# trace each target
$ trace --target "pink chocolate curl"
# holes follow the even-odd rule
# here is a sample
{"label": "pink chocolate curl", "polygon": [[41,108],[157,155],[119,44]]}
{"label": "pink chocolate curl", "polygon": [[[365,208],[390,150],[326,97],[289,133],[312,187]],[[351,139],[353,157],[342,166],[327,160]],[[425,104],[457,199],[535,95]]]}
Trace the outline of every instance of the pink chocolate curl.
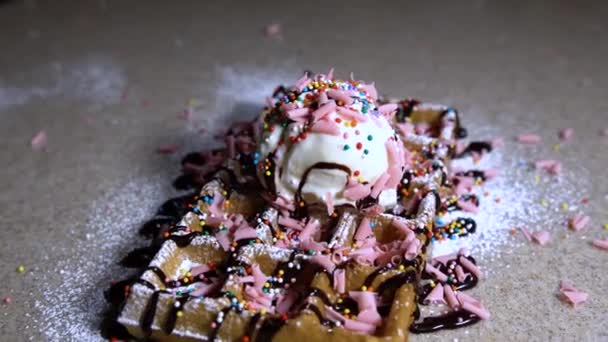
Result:
{"label": "pink chocolate curl", "polygon": [[322,119],[317,121],[311,126],[310,131],[310,132],[326,134],[335,136],[339,136],[340,134],[340,130],[339,126],[335,123],[331,121]]}
{"label": "pink chocolate curl", "polygon": [[327,212],[329,216],[330,215],[334,213],[334,209],[333,200],[331,193],[327,192],[325,196],[325,200],[327,208]]}
{"label": "pink chocolate curl", "polygon": [[448,277],[447,276],[447,275],[442,272],[438,269],[428,263],[427,262],[425,269],[426,272],[434,276],[441,282],[446,282]]}
{"label": "pink chocolate curl", "polygon": [[301,232],[299,236],[300,241],[302,241],[306,240],[311,237],[319,230],[320,226],[320,225],[319,221],[315,219],[311,219],[304,227]]}
{"label": "pink chocolate curl", "polygon": [[329,255],[322,255],[316,254],[318,255],[314,255],[311,259],[311,262],[318,265],[322,267],[327,271],[331,273],[335,270],[336,266],[331,260],[331,259]]}
{"label": "pink chocolate curl", "polygon": [[523,144],[537,144],[541,142],[541,138],[539,135],[533,134],[523,134],[518,137],[518,141]]}
{"label": "pink chocolate curl", "polygon": [[336,110],[336,105],[335,101],[328,101],[317,109],[312,114],[314,121],[320,120],[329,114]]}
{"label": "pink chocolate curl", "polygon": [[297,80],[295,85],[298,90],[301,91],[310,81],[310,79],[308,74],[307,72],[298,80]]}
{"label": "pink chocolate curl", "polygon": [[600,240],[601,239],[597,239],[592,242],[592,245],[600,249],[607,250],[608,250],[608,239]]}
{"label": "pink chocolate curl", "polygon": [[424,298],[423,302],[425,305],[434,304],[446,304],[446,302],[444,298],[444,288],[442,284],[437,284],[429,294]]}
{"label": "pink chocolate curl", "polygon": [[289,309],[293,306],[298,298],[298,296],[297,292],[293,291],[288,291],[287,293],[279,298],[277,302],[276,309],[277,313],[282,314],[289,312]]}
{"label": "pink chocolate curl", "polygon": [[327,92],[328,97],[329,97],[336,100],[337,101],[341,101],[346,105],[351,105],[353,100],[352,99],[349,95],[349,94],[341,90],[331,89],[330,88]]}
{"label": "pink chocolate curl", "polygon": [[476,265],[467,258],[463,256],[460,256],[459,259],[460,264],[462,265],[464,269],[465,269],[474,275],[479,279],[481,279],[483,275],[482,273]]}
{"label": "pink chocolate curl", "polygon": [[369,221],[368,217],[364,217],[361,221],[353,238],[357,241],[363,240],[370,236],[371,235],[373,235]]}
{"label": "pink chocolate curl", "polygon": [[156,150],[157,153],[162,154],[172,154],[179,150],[180,146],[181,145],[175,144],[163,144],[165,145],[160,145]]}
{"label": "pink chocolate curl", "polygon": [[40,150],[46,147],[47,146],[48,138],[46,131],[42,130],[41,129],[31,140],[31,145],[32,149],[36,150]]}
{"label": "pink chocolate curl", "polygon": [[295,230],[300,231],[304,228],[304,223],[295,219],[289,217],[281,216],[278,219],[278,223],[288,228],[290,228]]}
{"label": "pink chocolate curl", "polygon": [[558,134],[559,139],[563,141],[568,141],[572,139],[574,135],[574,131],[573,128],[563,128],[565,129],[561,129]]}
{"label": "pink chocolate curl", "polygon": [[318,102],[319,106],[326,104],[329,100],[327,95],[326,92],[322,91],[324,92],[320,92],[318,96]]}
{"label": "pink chocolate curl", "polygon": [[532,236],[527,227],[521,227],[520,230],[521,231],[523,236],[529,241],[532,241]]}
{"label": "pink chocolate curl", "polygon": [[388,116],[394,114],[398,108],[398,105],[394,103],[387,103],[389,104],[385,104],[378,107],[378,111],[383,115]]}
{"label": "pink chocolate curl", "polygon": [[404,257],[408,260],[413,260],[418,254],[421,242],[417,239],[413,239],[409,244],[404,255]]}
{"label": "pink chocolate curl", "polygon": [[368,184],[353,183],[352,185],[347,185],[346,189],[344,191],[344,197],[347,199],[355,201],[363,198],[369,195],[371,191],[371,186]]}
{"label": "pink chocolate curl", "polygon": [[[443,287],[444,295],[448,305],[453,309],[457,309],[461,306],[450,284],[444,284]],[[440,284],[436,285],[439,286],[443,286]]]}
{"label": "pink chocolate curl", "polygon": [[563,279],[560,283],[559,295],[557,296],[564,301],[569,303],[575,307],[580,304],[586,301],[588,297],[588,294],[574,287],[572,283]]}
{"label": "pink chocolate curl", "polygon": [[258,264],[253,264],[251,267],[251,272],[254,279],[254,285],[255,289],[261,291],[268,278],[261,270]]}
{"label": "pink chocolate curl", "polygon": [[333,273],[333,278],[334,290],[335,290],[339,293],[344,293],[346,288],[345,284],[346,280],[345,276],[346,276],[345,270],[343,269],[336,269]]}
{"label": "pink chocolate curl", "polygon": [[551,237],[550,233],[546,231],[540,231],[532,233],[532,239],[537,243],[542,246],[546,245],[549,241],[550,241]]}
{"label": "pink chocolate curl", "polygon": [[538,169],[543,170],[552,175],[556,175],[560,173],[562,169],[562,166],[560,162],[555,160],[539,160],[535,162],[535,167]]}
{"label": "pink chocolate curl", "polygon": [[569,219],[568,224],[569,228],[575,231],[578,231],[582,229],[589,223],[591,217],[580,214],[576,214],[576,215]]}
{"label": "pink chocolate curl", "polygon": [[457,297],[463,310],[470,312],[476,315],[481,319],[486,320],[490,318],[490,314],[488,310],[483,307],[477,300],[470,300],[465,297],[463,293],[457,293]]}
{"label": "pink chocolate curl", "polygon": [[469,201],[462,200],[458,199],[460,200],[457,200],[458,208],[459,206],[463,211],[473,213],[477,213],[479,210],[479,208],[473,203]]}
{"label": "pink chocolate curl", "polygon": [[372,84],[363,84],[362,87],[365,92],[373,99],[376,100],[378,97],[377,91],[374,83],[370,83]]}
{"label": "pink chocolate curl", "polygon": [[245,226],[241,226],[234,234],[234,240],[237,241],[245,239],[253,239],[257,238],[257,231],[254,229],[250,227]]}
{"label": "pink chocolate curl", "polygon": [[337,107],[336,110],[339,114],[350,120],[354,120],[360,122],[365,122],[367,121],[367,117],[360,113],[354,110],[349,109],[345,107]]}
{"label": "pink chocolate curl", "polygon": [[388,181],[390,177],[388,173],[384,173],[377,179],[372,188],[370,194],[372,198],[377,198],[382,190],[384,190],[385,186]]}

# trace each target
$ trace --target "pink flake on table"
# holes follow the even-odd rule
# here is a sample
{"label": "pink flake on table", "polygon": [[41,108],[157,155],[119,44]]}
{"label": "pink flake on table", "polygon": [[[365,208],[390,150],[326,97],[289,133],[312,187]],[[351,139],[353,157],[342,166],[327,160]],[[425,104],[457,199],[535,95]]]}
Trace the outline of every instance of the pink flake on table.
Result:
{"label": "pink flake on table", "polygon": [[541,138],[539,135],[533,134],[523,134],[518,136],[518,141],[523,144],[536,144],[541,142]]}
{"label": "pink flake on table", "polygon": [[546,245],[549,241],[550,241],[551,237],[550,233],[546,231],[539,231],[532,233],[532,240],[542,246]]}
{"label": "pink flake on table", "polygon": [[608,250],[608,238],[607,238],[603,240],[597,239],[592,242],[592,245],[600,249],[607,250]]}
{"label": "pink flake on table", "polygon": [[577,214],[568,220],[568,224],[569,228],[575,231],[578,231],[582,229],[589,223],[591,217],[580,214]]}
{"label": "pink flake on table", "polygon": [[282,28],[280,24],[278,23],[271,23],[267,25],[266,25],[264,29],[264,35],[269,38],[277,39],[281,39],[282,37]]}
{"label": "pink flake on table", "polygon": [[563,128],[565,129],[561,129],[558,134],[559,139],[563,141],[568,141],[572,139],[574,135],[574,130],[571,128]]}
{"label": "pink flake on table", "polygon": [[503,148],[505,143],[504,142],[504,138],[500,137],[497,137],[492,139],[491,140],[490,144],[491,142],[492,147],[497,149],[499,148]]}
{"label": "pink flake on table", "polygon": [[570,282],[566,280],[562,280],[560,283],[559,294],[558,296],[561,300],[569,303],[575,307],[579,304],[585,302],[588,298],[588,294],[578,289]]}
{"label": "pink flake on table", "polygon": [[166,144],[159,146],[156,150],[157,153],[162,154],[172,154],[179,150],[180,146],[181,145],[175,144]]}
{"label": "pink flake on table", "polygon": [[552,175],[556,175],[560,173],[562,169],[562,167],[561,162],[554,160],[542,159],[544,160],[539,160],[535,162],[535,168],[543,170]]}
{"label": "pink flake on table", "polygon": [[36,150],[40,150],[45,148],[47,145],[48,141],[48,137],[46,131],[42,130],[41,129],[31,140],[31,145],[32,149]]}

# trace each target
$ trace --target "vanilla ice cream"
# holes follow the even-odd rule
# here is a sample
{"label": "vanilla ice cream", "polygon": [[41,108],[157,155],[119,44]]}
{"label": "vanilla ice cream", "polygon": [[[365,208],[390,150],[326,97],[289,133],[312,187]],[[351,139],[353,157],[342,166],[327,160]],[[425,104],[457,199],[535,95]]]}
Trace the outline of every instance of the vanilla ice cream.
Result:
{"label": "vanilla ice cream", "polygon": [[293,88],[270,99],[272,106],[263,115],[260,121],[261,129],[258,145],[258,173],[265,187],[288,201],[302,200],[307,203],[326,202],[330,205],[353,204],[363,196],[377,198],[380,203],[388,208],[396,203],[396,187],[404,170],[403,146],[388,120],[390,113],[376,107],[376,94],[373,86],[351,81],[340,81],[321,75],[313,79],[304,78]]}

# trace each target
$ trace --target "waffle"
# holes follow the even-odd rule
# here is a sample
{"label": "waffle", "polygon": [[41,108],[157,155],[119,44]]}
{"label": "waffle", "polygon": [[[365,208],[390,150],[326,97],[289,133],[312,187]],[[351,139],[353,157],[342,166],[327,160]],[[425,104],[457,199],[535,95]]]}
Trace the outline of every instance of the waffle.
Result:
{"label": "waffle", "polygon": [[[286,209],[263,199],[262,192],[245,160],[229,159],[183,208],[172,212],[174,220],[161,217],[155,232],[160,248],[140,277],[126,289],[126,299],[122,306],[118,320],[133,338],[167,341],[258,341],[302,339],[313,341],[354,341],[407,340],[410,328],[419,315],[420,286],[429,275],[425,273],[428,243],[433,234],[433,224],[444,197],[450,194],[448,167],[460,127],[457,112],[447,107],[405,100],[398,103],[393,125],[400,126],[401,141],[413,155],[413,166],[405,172],[398,189],[398,205],[386,211],[373,205],[359,210],[347,205],[337,206],[332,213],[324,207],[310,206],[307,217],[298,220],[290,217]],[[372,239],[376,246],[373,260],[364,246]],[[416,125],[424,126],[423,132],[411,131]],[[242,129],[237,135],[252,133]],[[427,282],[426,293],[431,292]]]}

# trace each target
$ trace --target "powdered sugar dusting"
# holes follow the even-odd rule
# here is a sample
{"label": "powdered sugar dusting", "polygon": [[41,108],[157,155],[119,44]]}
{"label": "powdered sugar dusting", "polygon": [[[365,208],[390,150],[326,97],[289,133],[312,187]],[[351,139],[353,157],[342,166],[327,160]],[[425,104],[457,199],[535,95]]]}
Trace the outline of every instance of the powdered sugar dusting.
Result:
{"label": "powdered sugar dusting", "polygon": [[26,104],[30,101],[56,97],[75,100],[83,100],[91,103],[97,107],[118,103],[122,93],[127,84],[127,80],[122,68],[110,59],[103,57],[95,57],[74,62],[56,62],[32,68],[22,74],[20,78],[29,78],[35,76],[39,84],[31,85],[27,87],[21,86],[14,82],[10,82],[0,78],[0,112],[15,106]]}
{"label": "powdered sugar dusting", "polygon": [[433,256],[452,253],[463,247],[469,248],[489,273],[502,267],[496,261],[504,253],[510,253],[518,246],[527,242],[516,229],[527,225],[531,231],[544,230],[559,232],[566,232],[566,224],[568,217],[581,210],[581,200],[586,194],[590,186],[588,170],[581,166],[570,165],[559,175],[550,175],[534,168],[534,163],[544,146],[534,147],[522,146],[514,142],[502,149],[496,150],[485,156],[478,164],[474,164],[470,157],[454,161],[453,165],[466,170],[495,168],[500,170],[499,176],[474,189],[474,193],[480,198],[480,211],[476,214],[466,213],[459,211],[445,216],[444,220],[449,222],[453,217],[472,217],[477,223],[477,232],[466,237],[451,241],[441,242],[433,244]]}
{"label": "powdered sugar dusting", "polygon": [[[148,178],[135,178],[128,181],[123,185],[110,191],[104,196],[92,202],[89,210],[90,214],[83,227],[72,227],[73,236],[80,236],[83,232],[87,232],[84,238],[71,240],[64,247],[70,256],[54,265],[51,269],[39,273],[40,278],[37,282],[45,295],[35,302],[35,307],[39,312],[39,318],[34,321],[38,330],[44,332],[48,340],[55,341],[65,340],[78,341],[104,341],[100,334],[100,324],[106,303],[103,294],[113,280],[121,280],[126,277],[125,269],[117,265],[117,261],[135,246],[147,244],[137,237],[137,229],[140,224],[150,218],[161,201],[172,195],[170,189],[159,184],[168,184],[167,180],[159,176]],[[58,275],[63,286],[50,288],[47,284]]]}

